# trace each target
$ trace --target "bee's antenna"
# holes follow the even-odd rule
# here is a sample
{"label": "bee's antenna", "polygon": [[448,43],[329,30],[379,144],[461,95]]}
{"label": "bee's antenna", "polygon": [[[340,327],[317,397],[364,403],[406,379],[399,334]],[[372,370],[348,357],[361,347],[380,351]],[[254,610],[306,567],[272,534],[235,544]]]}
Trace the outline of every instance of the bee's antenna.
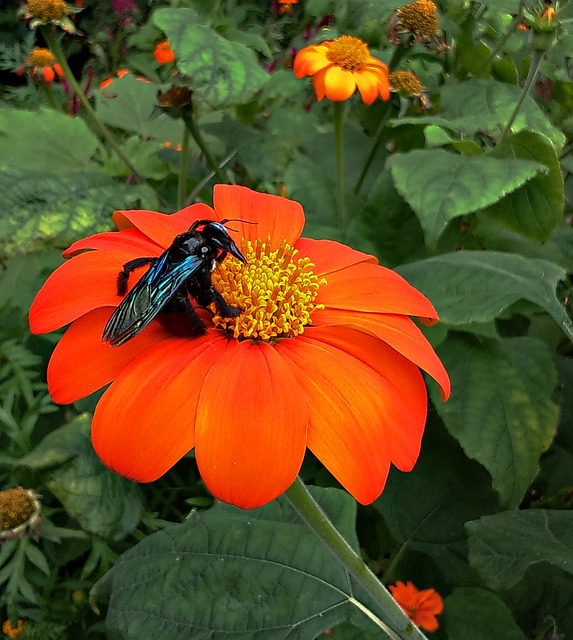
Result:
{"label": "bee's antenna", "polygon": [[[258,224],[257,222],[253,221],[249,221],[242,219],[222,219],[219,224],[222,224],[226,226],[226,223],[231,222],[241,222],[247,224],[254,224],[254,225]],[[236,232],[237,230],[230,227],[229,228],[229,229]]]}

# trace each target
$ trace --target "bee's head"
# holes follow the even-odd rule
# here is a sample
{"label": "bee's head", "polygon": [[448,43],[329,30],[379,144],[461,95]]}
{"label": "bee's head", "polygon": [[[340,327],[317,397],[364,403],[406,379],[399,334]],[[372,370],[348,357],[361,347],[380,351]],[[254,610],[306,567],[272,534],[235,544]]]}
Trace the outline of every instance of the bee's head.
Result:
{"label": "bee's head", "polygon": [[242,262],[246,264],[246,259],[236,245],[225,226],[226,219],[220,222],[209,220],[197,220],[189,229],[204,238],[207,243],[214,247],[231,254]]}

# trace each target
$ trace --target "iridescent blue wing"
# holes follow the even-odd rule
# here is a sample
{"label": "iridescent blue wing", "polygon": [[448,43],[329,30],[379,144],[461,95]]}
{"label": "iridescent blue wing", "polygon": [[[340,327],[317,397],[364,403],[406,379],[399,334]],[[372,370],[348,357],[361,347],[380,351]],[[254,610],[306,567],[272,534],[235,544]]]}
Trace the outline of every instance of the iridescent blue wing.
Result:
{"label": "iridescent blue wing", "polygon": [[201,258],[195,255],[188,256],[181,262],[175,264],[169,260],[166,251],[151,266],[122,301],[111,316],[106,325],[102,337],[103,341],[108,342],[113,346],[120,346],[142,331],[165,307],[172,299],[185,282],[198,270],[202,263]]}

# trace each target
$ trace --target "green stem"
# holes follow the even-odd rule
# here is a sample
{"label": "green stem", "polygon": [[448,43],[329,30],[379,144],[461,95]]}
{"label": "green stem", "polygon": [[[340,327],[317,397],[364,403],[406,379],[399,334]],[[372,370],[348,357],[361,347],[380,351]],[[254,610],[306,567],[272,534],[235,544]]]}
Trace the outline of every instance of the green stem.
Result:
{"label": "green stem", "polygon": [[186,111],[183,115],[183,119],[187,129],[199,147],[205,157],[207,162],[218,178],[220,182],[227,184],[228,180],[215,158],[211,153],[204,140],[199,128],[193,115],[190,111]]}
{"label": "green stem", "polygon": [[[521,0],[518,9],[517,13],[510,24],[508,29],[504,35],[499,40],[486,61],[481,67],[480,72],[489,67],[489,66],[521,23],[523,19],[524,0]],[[476,23],[478,18],[476,15]]]}
{"label": "green stem", "polygon": [[498,141],[498,144],[504,140],[511,132],[511,128],[520,110],[522,105],[534,82],[540,67],[545,51],[535,50],[534,49],[527,77],[515,107]]}
{"label": "green stem", "polygon": [[392,105],[391,100],[387,100],[385,108],[374,136],[365,162],[358,180],[354,188],[354,193],[358,194],[368,171],[380,145],[385,128],[392,111],[391,107]]}
{"label": "green stem", "polygon": [[61,105],[57,103],[54,96],[50,85],[46,83],[42,82],[41,86],[44,93],[49,102],[56,111],[62,112],[64,111]]}
{"label": "green stem", "polygon": [[381,577],[381,581],[384,585],[394,581],[394,575],[396,568],[399,564],[406,550],[409,545],[409,539],[400,546],[400,547],[389,563]]}
{"label": "green stem", "polygon": [[68,64],[58,39],[56,35],[46,28],[42,27],[42,33],[47,44],[52,53],[60,65],[67,80],[83,107],[90,117],[95,127],[103,138],[138,181],[146,181],[138,172],[127,156],[123,152],[106,127],[97,115],[82,90],[75,78]]}
{"label": "green stem", "polygon": [[367,607],[354,598],[349,600],[393,640],[426,640],[425,636],[414,626],[380,581],[368,568],[362,559],[350,546],[334,526],[322,509],[316,502],[302,481],[298,477],[285,494],[293,507],[299,515],[336,557],[353,577],[380,606],[381,610],[385,612],[388,622],[383,621]]}
{"label": "green stem", "polygon": [[189,130],[185,127],[183,134],[180,163],[178,179],[178,197],[177,202],[179,211],[185,206],[187,194],[187,176],[188,160],[190,135]]}
{"label": "green stem", "polygon": [[334,102],[334,130],[335,144],[336,166],[336,193],[337,217],[338,227],[341,233],[343,239],[345,239],[346,233],[346,225],[344,199],[344,165],[343,142],[345,107],[345,102]]}

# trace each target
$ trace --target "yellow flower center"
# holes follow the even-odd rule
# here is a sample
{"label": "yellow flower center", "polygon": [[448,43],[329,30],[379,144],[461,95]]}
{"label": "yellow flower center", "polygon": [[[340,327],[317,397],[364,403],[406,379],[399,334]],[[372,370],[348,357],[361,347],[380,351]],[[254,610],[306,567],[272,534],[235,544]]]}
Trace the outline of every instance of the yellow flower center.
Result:
{"label": "yellow flower center", "polygon": [[398,14],[400,22],[404,29],[419,36],[428,37],[436,34],[439,26],[436,5],[430,0],[418,0],[405,5],[398,10]]}
{"label": "yellow flower center", "polygon": [[368,61],[370,57],[369,49],[365,43],[359,39],[351,36],[344,35],[328,43],[328,49],[326,56],[329,61],[347,70],[352,71],[362,68]]}
{"label": "yellow flower center", "polygon": [[29,65],[34,66],[42,67],[43,66],[53,66],[56,62],[54,57],[50,50],[46,48],[34,48],[31,52],[26,59]]}
{"label": "yellow flower center", "polygon": [[410,71],[402,70],[389,73],[389,81],[393,90],[404,95],[412,96],[413,95],[418,95],[425,89],[416,75]]}
{"label": "yellow flower center", "polygon": [[6,531],[14,528],[28,521],[34,512],[35,508],[34,502],[24,488],[20,487],[18,488],[10,489],[0,492],[0,530]]}
{"label": "yellow flower center", "polygon": [[42,21],[43,22],[49,22],[58,20],[66,15],[67,11],[67,6],[65,0],[28,0],[26,4],[27,10],[31,17]]}
{"label": "yellow flower center", "polygon": [[258,240],[255,244],[243,242],[242,249],[248,264],[243,264],[236,260],[226,260],[213,272],[212,282],[229,304],[241,308],[242,312],[235,318],[225,318],[215,313],[213,320],[215,326],[227,330],[237,339],[256,339],[268,341],[281,337],[292,337],[302,334],[306,325],[310,324],[312,312],[324,306],[313,304],[321,285],[326,285],[326,280],[315,275],[312,270],[313,264],[308,257],[297,258],[297,250],[284,241],[278,249],[271,251],[268,243]]}

